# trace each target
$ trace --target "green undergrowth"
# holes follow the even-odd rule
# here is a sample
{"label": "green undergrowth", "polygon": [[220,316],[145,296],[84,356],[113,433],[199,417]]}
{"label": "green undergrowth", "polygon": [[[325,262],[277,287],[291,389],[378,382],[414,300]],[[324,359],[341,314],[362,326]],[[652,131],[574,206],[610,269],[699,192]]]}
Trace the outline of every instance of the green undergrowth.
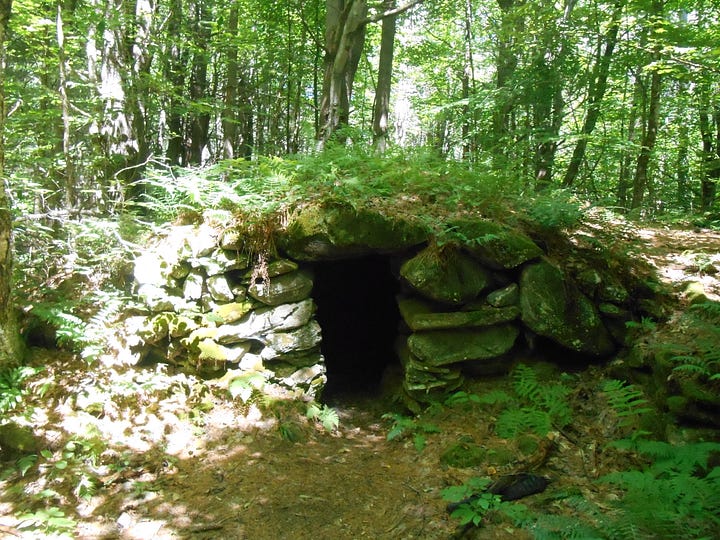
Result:
{"label": "green undergrowth", "polygon": [[472,169],[465,163],[442,159],[425,150],[400,150],[380,156],[362,148],[330,147],[320,154],[280,157],[260,157],[252,161],[240,160],[226,160],[204,169],[155,169],[142,178],[143,196],[141,200],[128,204],[127,208],[141,213],[157,221],[167,221],[213,209],[227,210],[260,219],[264,216],[286,213],[299,206],[311,203],[326,204],[345,204],[358,208],[371,208],[389,214],[411,214],[435,227],[439,218],[465,213],[481,215],[502,221],[519,221],[518,214],[544,228],[557,229],[575,226],[582,216],[581,204],[568,193],[560,191],[537,194],[525,192],[520,179],[480,169]]}
{"label": "green undergrowth", "polygon": [[[461,501],[451,514],[463,526],[482,526],[488,523],[511,525],[525,530],[537,539],[562,539],[713,538],[720,525],[717,509],[720,505],[720,443],[699,441],[676,444],[650,439],[651,434],[641,429],[647,416],[655,413],[641,388],[621,380],[596,378],[593,389],[605,410],[602,414],[603,431],[616,437],[602,441],[590,436],[608,464],[599,466],[605,471],[597,477],[570,479],[571,473],[563,468],[562,479],[554,468],[532,471],[555,478],[545,492],[523,501],[502,502],[483,492],[490,479],[472,476],[466,483],[443,490],[444,499],[453,502]],[[561,374],[541,364],[531,366],[520,364],[513,369],[507,389],[498,388],[483,394],[461,391],[450,396],[442,406],[476,417],[495,419],[494,434],[521,448],[529,432],[541,437],[553,431],[563,439],[566,428],[572,424],[574,436],[567,440],[571,449],[591,443],[584,431],[597,432],[596,420],[580,417],[577,388],[584,385],[578,375]],[[485,470],[489,463],[468,462],[474,467]],[[474,451],[479,445],[467,444],[458,446]],[[554,454],[562,461],[562,450],[556,447]],[[483,452],[491,456],[489,446]]]}

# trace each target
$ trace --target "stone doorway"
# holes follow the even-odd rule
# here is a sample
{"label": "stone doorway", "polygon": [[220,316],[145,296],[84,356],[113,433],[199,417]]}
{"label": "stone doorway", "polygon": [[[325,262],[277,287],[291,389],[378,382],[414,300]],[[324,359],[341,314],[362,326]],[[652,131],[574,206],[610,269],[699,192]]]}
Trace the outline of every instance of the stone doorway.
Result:
{"label": "stone doorway", "polygon": [[321,348],[327,368],[327,384],[322,396],[325,401],[351,394],[375,392],[386,367],[398,361],[394,346],[398,333],[400,318],[396,297],[400,287],[397,277],[393,274],[391,257],[372,255],[353,259],[319,262],[314,264],[314,286],[312,295],[318,307],[316,318],[322,329],[322,343]]}

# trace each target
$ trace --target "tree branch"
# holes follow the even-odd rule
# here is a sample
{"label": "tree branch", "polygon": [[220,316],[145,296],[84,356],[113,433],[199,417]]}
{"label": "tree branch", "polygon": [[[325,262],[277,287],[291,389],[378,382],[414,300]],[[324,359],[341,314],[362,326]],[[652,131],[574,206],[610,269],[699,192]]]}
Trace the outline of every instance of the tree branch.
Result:
{"label": "tree branch", "polygon": [[408,3],[399,7],[383,12],[379,13],[367,18],[363,22],[363,24],[374,23],[388,17],[398,15],[405,12],[419,4],[423,2],[423,0],[413,0]]}

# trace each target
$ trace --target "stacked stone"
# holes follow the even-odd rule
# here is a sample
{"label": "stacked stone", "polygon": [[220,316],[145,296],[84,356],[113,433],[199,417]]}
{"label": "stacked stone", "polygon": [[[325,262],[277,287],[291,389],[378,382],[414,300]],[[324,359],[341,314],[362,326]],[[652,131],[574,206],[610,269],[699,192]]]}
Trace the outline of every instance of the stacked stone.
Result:
{"label": "stacked stone", "polygon": [[242,238],[234,230],[222,235],[209,225],[174,227],[160,244],[136,259],[134,272],[138,295],[147,308],[148,313],[134,318],[133,326],[139,339],[134,348],[137,361],[161,361],[176,365],[181,369],[207,377],[221,376],[228,369],[236,370],[234,376],[261,375],[263,391],[290,397],[314,397],[323,387],[326,381],[324,360],[320,352],[321,330],[314,317],[315,306],[310,296],[313,284],[311,275],[289,259],[277,259],[264,263],[262,268],[253,268],[250,259],[242,250]]}
{"label": "stacked stone", "polygon": [[[451,245],[428,247],[402,265],[400,273],[409,288],[408,294],[398,298],[399,308],[409,334],[399,341],[398,352],[404,367],[404,391],[410,405],[433,401],[462,385],[462,371],[489,374],[498,373],[507,369],[506,355],[514,346],[520,332],[547,337],[567,349],[591,356],[602,356],[612,352],[615,346],[596,306],[565,272],[545,258],[543,252],[530,238],[519,232],[486,220],[455,222],[452,227],[464,238],[474,238],[472,242],[457,242]],[[618,298],[615,309],[622,312],[618,306],[627,298]],[[598,277],[596,288],[608,279]]]}
{"label": "stacked stone", "polygon": [[463,385],[462,369],[469,364],[486,363],[507,353],[513,346],[520,331],[513,321],[520,317],[518,285],[513,283],[500,288],[482,298],[482,293],[491,290],[496,281],[489,270],[462,249],[429,247],[402,265],[400,272],[413,294],[399,297],[398,302],[401,315],[410,333],[405,340],[399,340],[398,352],[404,368],[403,389],[410,403],[432,401]]}

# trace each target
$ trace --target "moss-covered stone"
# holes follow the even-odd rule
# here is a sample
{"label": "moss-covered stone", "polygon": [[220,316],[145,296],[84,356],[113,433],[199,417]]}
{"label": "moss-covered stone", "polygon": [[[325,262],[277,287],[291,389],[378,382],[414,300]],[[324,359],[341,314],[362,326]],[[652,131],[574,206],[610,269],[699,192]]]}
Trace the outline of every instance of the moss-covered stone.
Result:
{"label": "moss-covered stone", "polygon": [[402,298],[398,303],[401,314],[404,320],[411,330],[415,331],[481,327],[512,321],[518,317],[520,313],[519,308],[512,306],[504,308],[496,308],[489,306],[480,306],[472,311],[433,313],[427,311],[428,305],[420,300],[409,298]]}
{"label": "moss-covered stone", "polygon": [[248,294],[257,300],[271,306],[301,301],[309,296],[313,286],[312,278],[309,272],[303,271],[297,271],[280,275],[265,281],[250,284],[248,290]]}
{"label": "moss-covered stone", "polygon": [[420,244],[428,239],[430,234],[427,228],[419,223],[400,216],[388,216],[374,210],[365,208],[356,209],[346,204],[325,205],[321,206],[313,205],[305,207],[292,217],[285,233],[277,241],[289,256],[297,260],[319,260],[360,255],[372,252],[385,251],[389,252],[398,251]]}
{"label": "moss-covered stone", "polygon": [[253,304],[247,301],[243,301],[241,302],[234,302],[217,306],[213,309],[212,313],[224,323],[231,323],[240,319],[252,310]]}
{"label": "moss-covered stone", "polygon": [[498,269],[504,269],[514,268],[526,262],[541,256],[543,252],[529,237],[522,232],[494,222],[480,219],[459,219],[451,221],[448,225],[465,248],[482,262],[485,266]]}
{"label": "moss-covered stone", "polygon": [[472,301],[491,283],[490,274],[475,261],[457,249],[451,248],[439,249],[435,247],[429,247],[402,265],[400,272],[401,276],[418,292],[426,298],[447,304],[458,305]]}
{"label": "moss-covered stone", "polygon": [[560,269],[545,260],[525,267],[521,275],[520,286],[521,292],[520,305],[522,313],[521,317],[526,326],[539,335],[544,336],[571,350],[594,356],[607,356],[615,350],[615,346],[594,305]]}
{"label": "moss-covered stone", "polygon": [[408,345],[411,352],[421,361],[431,366],[440,366],[465,361],[486,359],[499,356],[510,350],[514,344],[519,332],[517,328],[509,324],[505,324],[478,329],[465,329],[432,331],[412,334],[408,340]]}
{"label": "moss-covered stone", "polygon": [[41,446],[38,438],[34,435],[33,430],[29,427],[19,425],[13,422],[0,425],[0,451],[5,458],[14,458],[24,454],[28,454],[37,452]]}

